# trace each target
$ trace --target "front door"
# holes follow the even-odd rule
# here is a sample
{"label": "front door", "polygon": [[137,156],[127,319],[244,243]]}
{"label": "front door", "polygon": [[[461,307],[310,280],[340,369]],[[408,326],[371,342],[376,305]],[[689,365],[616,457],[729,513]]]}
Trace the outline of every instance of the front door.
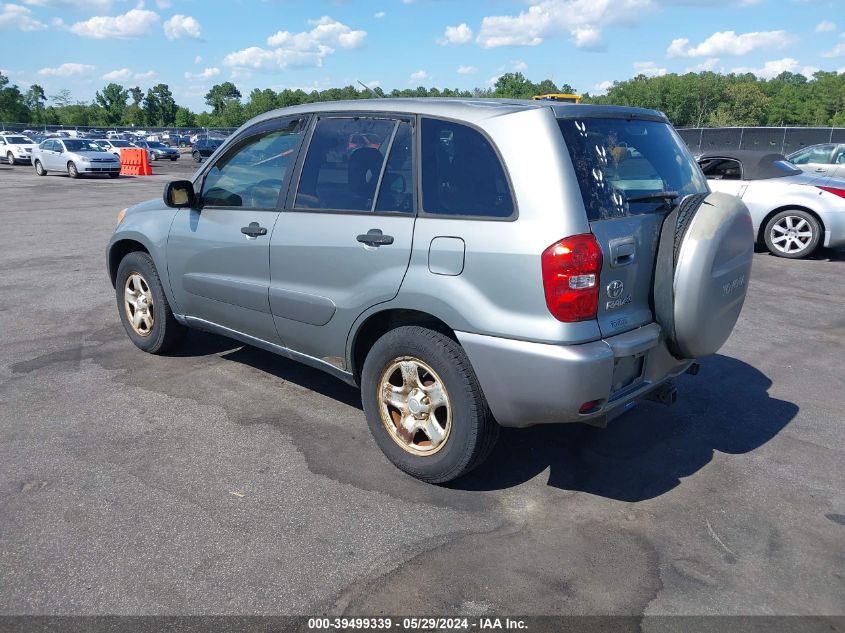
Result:
{"label": "front door", "polygon": [[304,120],[298,116],[261,123],[242,134],[200,176],[199,209],[182,209],[176,214],[168,240],[168,272],[178,309],[185,315],[276,344],[280,342],[270,311],[268,293],[270,277],[269,264],[270,239],[279,216],[278,205],[281,193],[286,190],[288,168],[292,165],[304,126]]}
{"label": "front door", "polygon": [[280,336],[292,350],[344,368],[343,354],[348,334],[355,319],[369,308],[396,296],[409,263],[416,205],[414,187],[412,120],[384,117],[330,115],[317,117],[297,185],[292,189],[287,210],[282,212],[273,234],[270,253],[270,304]]}

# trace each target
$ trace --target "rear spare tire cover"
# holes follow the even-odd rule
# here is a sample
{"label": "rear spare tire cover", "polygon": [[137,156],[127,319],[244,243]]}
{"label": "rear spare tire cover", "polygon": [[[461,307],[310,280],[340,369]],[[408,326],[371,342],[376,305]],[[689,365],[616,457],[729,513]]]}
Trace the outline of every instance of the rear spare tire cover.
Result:
{"label": "rear spare tire cover", "polygon": [[689,195],[666,217],[662,228],[655,269],[654,299],[655,317],[663,329],[667,346],[674,355],[681,359],[692,359],[715,353],[729,337],[739,316],[746,294],[753,256],[754,237],[750,213],[739,198],[721,193]]}

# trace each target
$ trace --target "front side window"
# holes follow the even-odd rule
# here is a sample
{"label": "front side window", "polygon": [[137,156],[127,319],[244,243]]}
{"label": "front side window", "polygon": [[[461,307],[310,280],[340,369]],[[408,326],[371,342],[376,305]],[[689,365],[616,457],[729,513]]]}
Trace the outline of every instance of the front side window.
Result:
{"label": "front side window", "polygon": [[215,206],[275,209],[285,177],[295,158],[295,151],[301,139],[304,127],[304,119],[285,120],[280,126],[246,137],[234,145],[211,166],[206,175],[201,194],[203,206]]}
{"label": "front side window", "polygon": [[295,208],[367,212],[373,211],[376,193],[385,163],[385,154],[398,124],[396,120],[359,117],[349,118],[322,118],[317,121],[304,163],[295,199]]}
{"label": "front side window", "polygon": [[565,141],[579,185],[589,221],[666,211],[665,199],[654,195],[663,192],[676,192],[681,196],[709,191],[706,181],[684,143],[668,124],[662,122],[608,118],[585,118],[579,119],[559,119],[558,123]]}
{"label": "front side window", "polygon": [[505,172],[495,151],[488,140],[477,130],[461,124],[433,119],[423,118],[421,125],[422,208],[428,214],[498,218],[508,218],[513,215],[514,209],[513,199]]}
{"label": "front side window", "polygon": [[790,162],[797,165],[813,163],[827,164],[830,158],[830,155],[835,146],[831,144],[829,145],[822,145],[810,147],[795,153],[790,159]]}

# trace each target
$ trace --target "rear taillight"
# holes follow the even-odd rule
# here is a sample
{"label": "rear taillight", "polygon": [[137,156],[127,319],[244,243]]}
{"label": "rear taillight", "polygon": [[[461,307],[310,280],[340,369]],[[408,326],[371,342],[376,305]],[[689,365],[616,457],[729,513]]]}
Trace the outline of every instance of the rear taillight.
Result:
{"label": "rear taillight", "polygon": [[835,195],[841,198],[845,199],[845,189],[833,188],[835,187],[818,186],[817,188],[827,192]]}
{"label": "rear taillight", "polygon": [[560,240],[547,248],[543,253],[541,259],[545,296],[548,308],[555,318],[563,322],[574,322],[595,319],[597,314],[599,277],[602,265],[602,256],[601,249],[593,234],[580,234]]}

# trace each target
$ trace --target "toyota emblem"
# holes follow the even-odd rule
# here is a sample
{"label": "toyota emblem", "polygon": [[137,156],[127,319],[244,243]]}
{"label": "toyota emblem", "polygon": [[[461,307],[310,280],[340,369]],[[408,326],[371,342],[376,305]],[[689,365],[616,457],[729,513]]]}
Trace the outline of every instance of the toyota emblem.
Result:
{"label": "toyota emblem", "polygon": [[624,283],[620,280],[613,280],[606,288],[606,292],[608,297],[612,299],[618,298],[622,293],[624,289]]}

